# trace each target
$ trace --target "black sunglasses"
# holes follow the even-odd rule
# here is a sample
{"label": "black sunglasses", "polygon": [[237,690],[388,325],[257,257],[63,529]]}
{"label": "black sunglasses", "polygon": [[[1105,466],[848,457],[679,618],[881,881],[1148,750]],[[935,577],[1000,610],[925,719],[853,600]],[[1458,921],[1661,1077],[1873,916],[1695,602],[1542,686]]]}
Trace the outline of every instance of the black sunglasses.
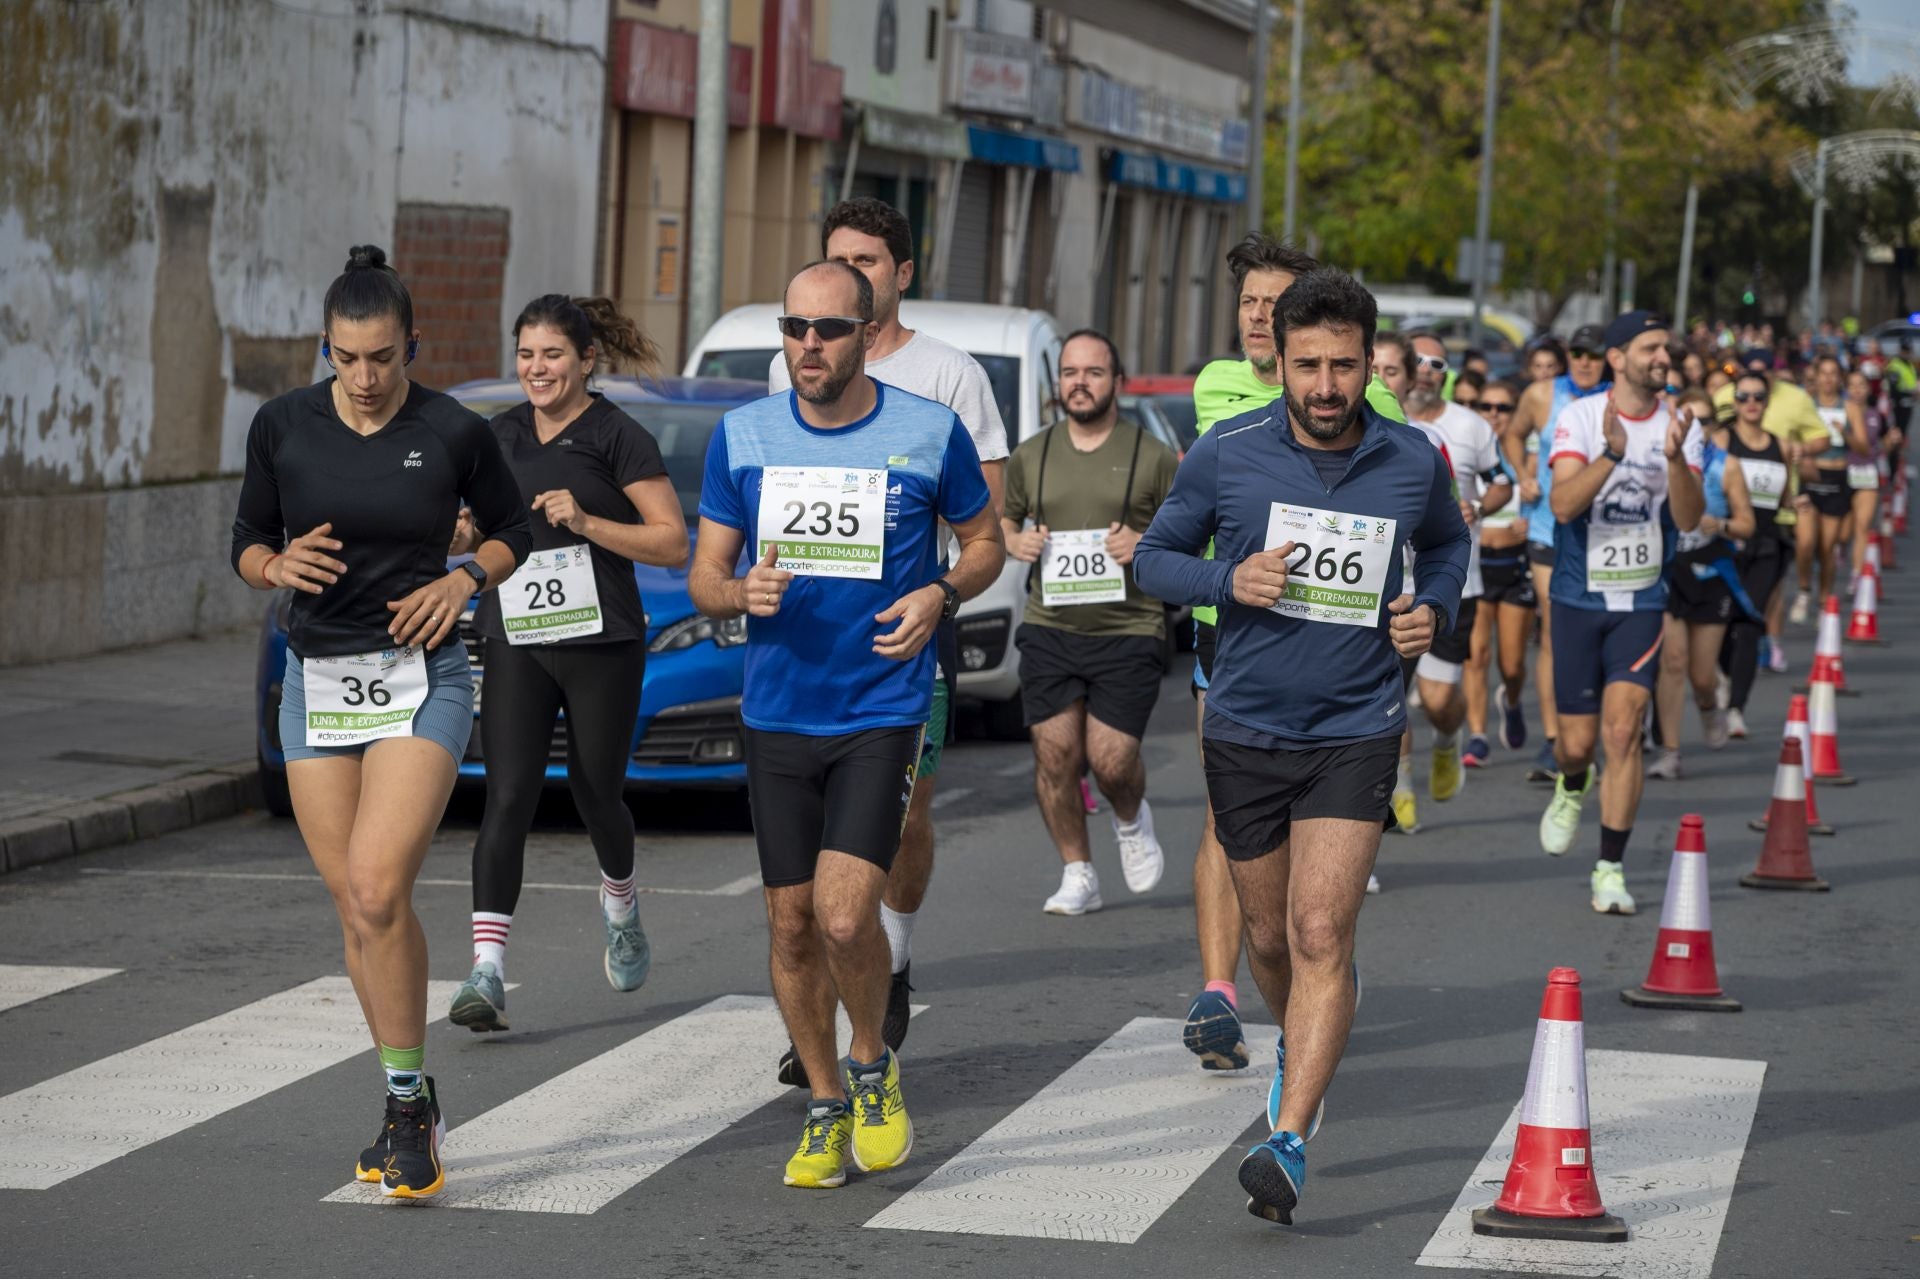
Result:
{"label": "black sunglasses", "polygon": [[1769,398],[1768,393],[1762,392],[1736,392],[1733,398],[1736,403],[1764,402]]}
{"label": "black sunglasses", "polygon": [[780,332],[787,338],[797,341],[803,341],[809,328],[817,332],[823,342],[833,342],[846,337],[865,326],[869,322],[853,317],[832,316],[818,317],[808,317],[793,315],[781,315],[776,320]]}
{"label": "black sunglasses", "polygon": [[1487,413],[1509,413],[1515,410],[1516,405],[1512,402],[1482,401],[1468,402],[1466,406],[1480,412]]}
{"label": "black sunglasses", "polygon": [[1605,357],[1602,353],[1576,348],[1570,351],[1570,357],[1593,360],[1600,360]]}

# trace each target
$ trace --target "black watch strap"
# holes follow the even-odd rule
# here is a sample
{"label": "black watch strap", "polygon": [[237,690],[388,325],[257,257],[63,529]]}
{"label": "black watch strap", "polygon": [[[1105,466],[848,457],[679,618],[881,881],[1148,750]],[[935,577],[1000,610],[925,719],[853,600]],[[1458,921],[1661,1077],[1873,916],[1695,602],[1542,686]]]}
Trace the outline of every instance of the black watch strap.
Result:
{"label": "black watch strap", "polygon": [[476,583],[477,589],[485,589],[488,583],[488,573],[476,560],[469,560],[462,563],[459,567],[473,577]]}
{"label": "black watch strap", "polygon": [[942,590],[945,596],[945,602],[942,609],[942,618],[950,620],[956,616],[960,606],[961,600],[956,587],[950,582],[945,579],[936,579],[934,584]]}
{"label": "black watch strap", "polygon": [[1609,446],[1603,447],[1602,457],[1617,465],[1625,460],[1624,454],[1615,451]]}

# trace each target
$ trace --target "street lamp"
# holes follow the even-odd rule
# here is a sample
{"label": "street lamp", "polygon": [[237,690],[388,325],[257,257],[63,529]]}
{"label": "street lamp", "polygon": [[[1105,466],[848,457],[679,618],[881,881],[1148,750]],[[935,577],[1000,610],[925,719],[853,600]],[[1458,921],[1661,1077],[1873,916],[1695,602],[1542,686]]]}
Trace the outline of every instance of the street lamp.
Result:
{"label": "street lamp", "polygon": [[1808,296],[1809,325],[1818,327],[1823,307],[1821,278],[1827,183],[1830,169],[1842,185],[1859,190],[1886,176],[1890,169],[1920,170],[1920,132],[1900,130],[1868,130],[1821,139],[1810,155],[1803,151],[1792,163],[1795,177],[1814,199]]}

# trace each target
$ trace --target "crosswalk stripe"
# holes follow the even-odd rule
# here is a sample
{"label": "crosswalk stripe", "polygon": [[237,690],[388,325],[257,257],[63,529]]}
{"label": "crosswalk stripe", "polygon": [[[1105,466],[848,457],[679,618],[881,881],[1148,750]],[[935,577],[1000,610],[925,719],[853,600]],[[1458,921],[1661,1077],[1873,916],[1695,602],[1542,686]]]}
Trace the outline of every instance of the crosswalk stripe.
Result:
{"label": "crosswalk stripe", "polygon": [[[431,1202],[443,1207],[591,1214],[760,1107],[785,1098],[795,1100],[796,1133],[800,1092],[776,1082],[773,1065],[789,1041],[774,999],[729,994],[654,1028],[451,1130],[442,1149],[447,1185]],[[374,1186],[353,1182],[324,1197],[327,1202],[395,1204]],[[850,1034],[842,1012],[837,1041],[843,1049]],[[726,1052],[716,1059],[713,1045],[726,1044]],[[703,1063],[697,1072],[685,1068],[691,1059]]]}
{"label": "crosswalk stripe", "polygon": [[1473,1234],[1470,1214],[1498,1197],[1511,1158],[1520,1111],[1517,1105],[1416,1262],[1433,1267],[1627,1279],[1709,1279],[1760,1094],[1766,1062],[1591,1049],[1586,1052],[1594,1165],[1607,1211],[1628,1223],[1629,1242],[1611,1245],[1497,1238]]}
{"label": "crosswalk stripe", "polygon": [[[372,1049],[360,1007],[346,976],[316,979],[86,1065],[0,1099],[0,1189],[46,1189]],[[459,982],[429,982],[428,1007],[446,1007]]]}
{"label": "crosswalk stripe", "polygon": [[[320,876],[311,873],[138,870],[111,868],[82,868],[80,874],[94,876],[203,880],[223,880],[322,883]],[[758,873],[742,876],[711,889],[636,886],[635,891],[640,894],[720,896],[739,896],[761,889],[762,881]],[[565,883],[529,881],[521,885],[522,890],[544,890],[600,892],[599,882]],[[467,889],[473,884],[470,878],[423,878],[414,881],[416,887],[449,887]]]}
{"label": "crosswalk stripe", "polygon": [[5,1010],[118,973],[123,970],[107,968],[45,966],[0,964],[0,1012]]}
{"label": "crosswalk stripe", "polygon": [[[1135,1242],[1205,1169],[1262,1117],[1270,1072],[1259,1068],[1227,1075],[1204,1072],[1181,1042],[1181,1020],[1137,1017],[894,1203],[864,1224],[869,1227],[1123,1243]],[[1244,1028],[1249,1043],[1270,1043],[1277,1032],[1271,1027],[1249,1025]]]}

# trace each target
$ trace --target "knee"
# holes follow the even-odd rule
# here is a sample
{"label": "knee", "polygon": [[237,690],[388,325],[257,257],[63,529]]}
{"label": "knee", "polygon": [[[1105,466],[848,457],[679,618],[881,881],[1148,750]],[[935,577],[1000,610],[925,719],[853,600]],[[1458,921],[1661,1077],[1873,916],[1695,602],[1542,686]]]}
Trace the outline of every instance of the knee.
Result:
{"label": "knee", "polygon": [[864,912],[848,909],[836,909],[820,913],[818,921],[819,929],[827,944],[836,950],[851,949],[861,942],[870,932],[878,928],[878,911],[875,907]]}
{"label": "knee", "polygon": [[1036,769],[1043,776],[1057,779],[1078,773],[1085,757],[1079,745],[1063,734],[1049,734],[1044,735],[1036,734],[1033,738]]}
{"label": "knee", "polygon": [[361,934],[384,932],[394,927],[406,916],[409,906],[407,893],[401,885],[387,876],[375,874],[359,876],[350,874],[348,888],[354,929]]}
{"label": "knee", "polygon": [[1137,755],[1117,751],[1094,756],[1089,762],[1095,779],[1103,792],[1111,792],[1129,787],[1133,783],[1138,759]]}
{"label": "knee", "polygon": [[791,956],[802,954],[811,946],[816,924],[811,911],[792,904],[769,912],[769,936],[771,946],[776,955]]}
{"label": "knee", "polygon": [[1295,956],[1303,963],[1313,965],[1335,964],[1345,960],[1348,948],[1348,939],[1332,912],[1316,909],[1296,911],[1292,920],[1292,946]]}
{"label": "knee", "polygon": [[1604,748],[1610,758],[1621,758],[1637,750],[1641,739],[1642,723],[1637,715],[1633,719],[1612,718],[1605,721],[1602,726],[1602,739]]}
{"label": "knee", "polygon": [[1287,962],[1290,958],[1289,942],[1284,921],[1270,916],[1244,918],[1246,944],[1251,954],[1264,965],[1269,967]]}

